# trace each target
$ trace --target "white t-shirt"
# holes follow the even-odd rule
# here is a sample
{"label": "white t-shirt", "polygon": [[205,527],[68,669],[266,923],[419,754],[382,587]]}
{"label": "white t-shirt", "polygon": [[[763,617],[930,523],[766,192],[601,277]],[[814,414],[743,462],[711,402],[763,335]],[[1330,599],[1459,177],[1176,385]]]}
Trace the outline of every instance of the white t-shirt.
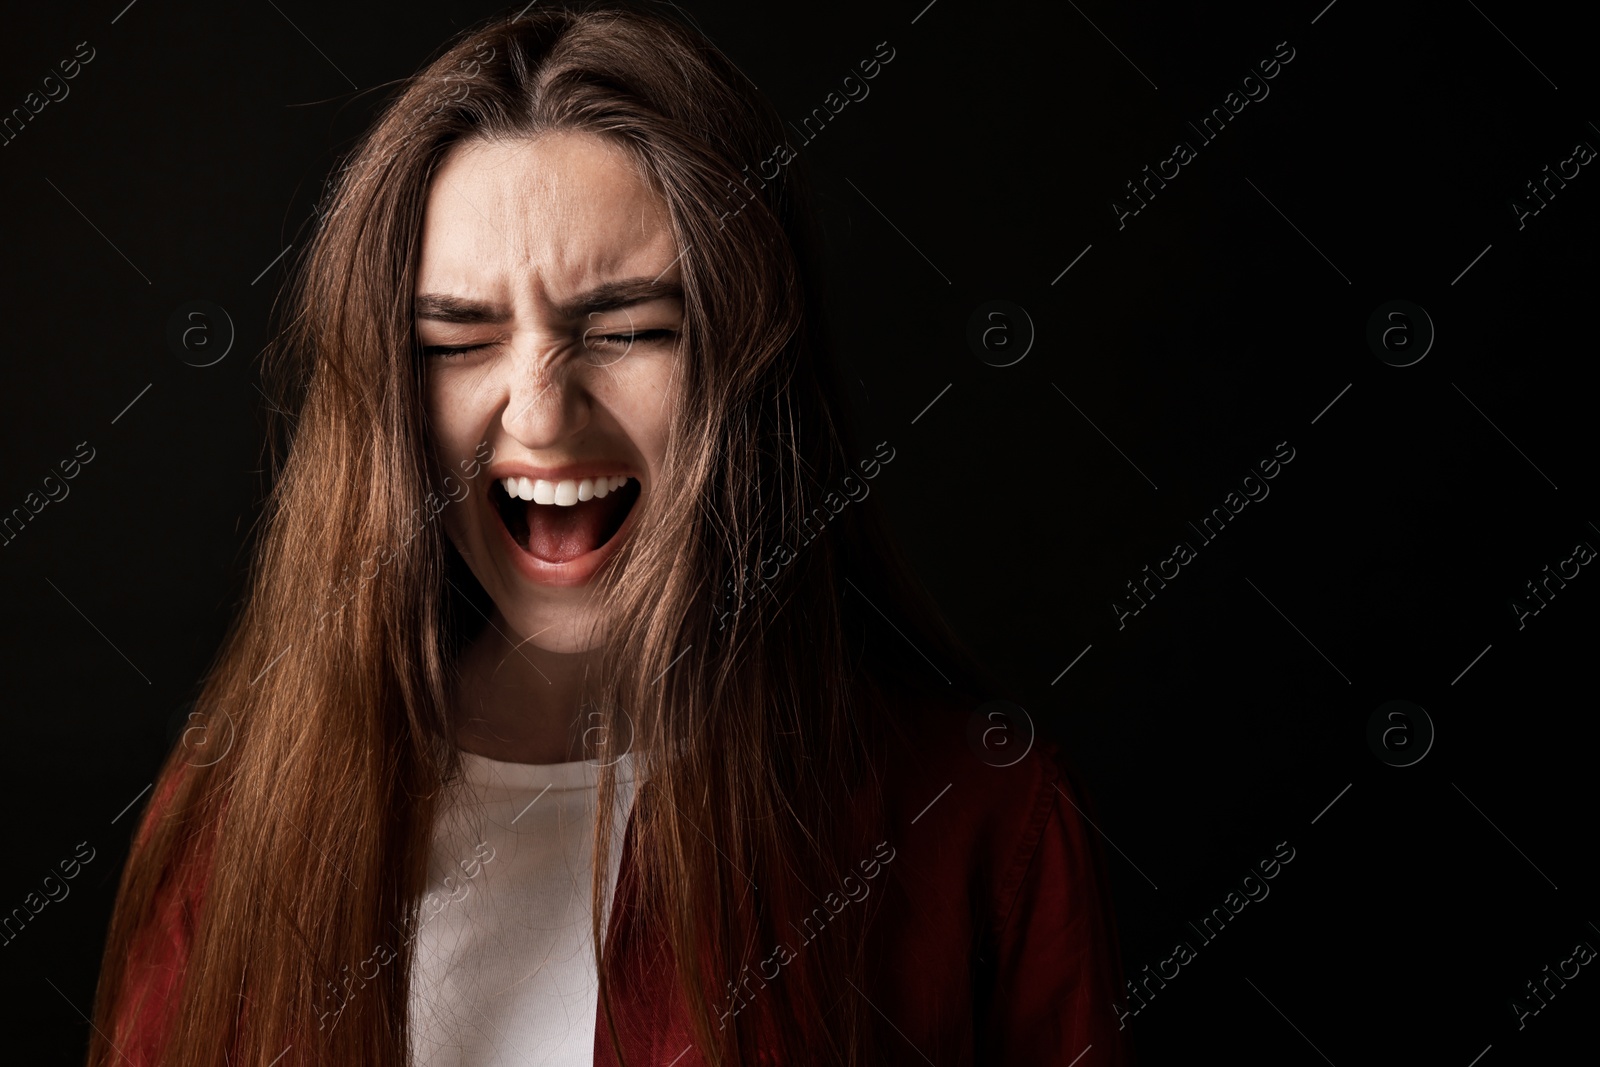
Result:
{"label": "white t-shirt", "polygon": [[[597,1003],[597,981],[590,929],[590,877],[598,768],[588,761],[545,765],[505,763],[462,751],[466,780],[447,802],[435,828],[428,885],[416,928],[410,1009],[414,1058],[418,1067],[587,1066],[592,1065]],[[634,788],[631,756],[617,762],[619,804],[613,826],[607,901],[615,885]]]}

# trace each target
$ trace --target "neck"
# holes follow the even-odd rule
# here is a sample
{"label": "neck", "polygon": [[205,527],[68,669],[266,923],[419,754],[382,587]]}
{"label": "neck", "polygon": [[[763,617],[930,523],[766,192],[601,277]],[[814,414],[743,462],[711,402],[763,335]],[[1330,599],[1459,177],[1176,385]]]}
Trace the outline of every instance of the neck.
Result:
{"label": "neck", "polygon": [[470,753],[505,762],[544,764],[574,762],[594,754],[585,749],[579,702],[587,654],[549,652],[514,631],[497,611],[488,626],[462,650],[453,710],[457,746]]}

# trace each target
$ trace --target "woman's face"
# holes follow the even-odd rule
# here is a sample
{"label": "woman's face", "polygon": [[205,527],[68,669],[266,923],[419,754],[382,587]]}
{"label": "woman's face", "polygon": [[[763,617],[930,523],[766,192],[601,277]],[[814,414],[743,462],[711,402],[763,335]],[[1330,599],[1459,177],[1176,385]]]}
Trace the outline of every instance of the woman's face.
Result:
{"label": "woman's face", "polygon": [[623,150],[589,133],[556,133],[510,142],[469,141],[456,146],[436,172],[428,191],[415,299],[415,327],[427,361],[427,405],[438,458],[451,472],[472,471],[475,458],[491,457],[442,515],[446,531],[513,631],[550,652],[579,652],[599,638],[591,578],[631,532],[641,503],[657,488],[667,443],[683,314],[678,257],[667,208]]}

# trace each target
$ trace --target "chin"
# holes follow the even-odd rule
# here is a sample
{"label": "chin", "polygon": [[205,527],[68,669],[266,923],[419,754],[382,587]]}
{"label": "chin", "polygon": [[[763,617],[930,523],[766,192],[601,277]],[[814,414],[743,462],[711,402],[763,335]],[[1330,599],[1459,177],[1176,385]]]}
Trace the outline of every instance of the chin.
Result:
{"label": "chin", "polygon": [[496,597],[496,604],[501,614],[517,631],[523,644],[533,646],[545,652],[567,654],[586,652],[598,646],[604,637],[595,614],[585,605],[575,605],[569,608],[553,604],[529,605],[525,603],[505,603]]}

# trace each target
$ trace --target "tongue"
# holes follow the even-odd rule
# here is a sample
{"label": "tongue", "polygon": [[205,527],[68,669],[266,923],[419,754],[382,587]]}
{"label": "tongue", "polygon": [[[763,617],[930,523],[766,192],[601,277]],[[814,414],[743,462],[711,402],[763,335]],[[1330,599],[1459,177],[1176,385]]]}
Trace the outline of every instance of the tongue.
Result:
{"label": "tongue", "polygon": [[527,548],[531,555],[549,563],[565,563],[600,547],[608,538],[607,525],[614,509],[603,499],[594,499],[569,506],[527,504],[528,541]]}

